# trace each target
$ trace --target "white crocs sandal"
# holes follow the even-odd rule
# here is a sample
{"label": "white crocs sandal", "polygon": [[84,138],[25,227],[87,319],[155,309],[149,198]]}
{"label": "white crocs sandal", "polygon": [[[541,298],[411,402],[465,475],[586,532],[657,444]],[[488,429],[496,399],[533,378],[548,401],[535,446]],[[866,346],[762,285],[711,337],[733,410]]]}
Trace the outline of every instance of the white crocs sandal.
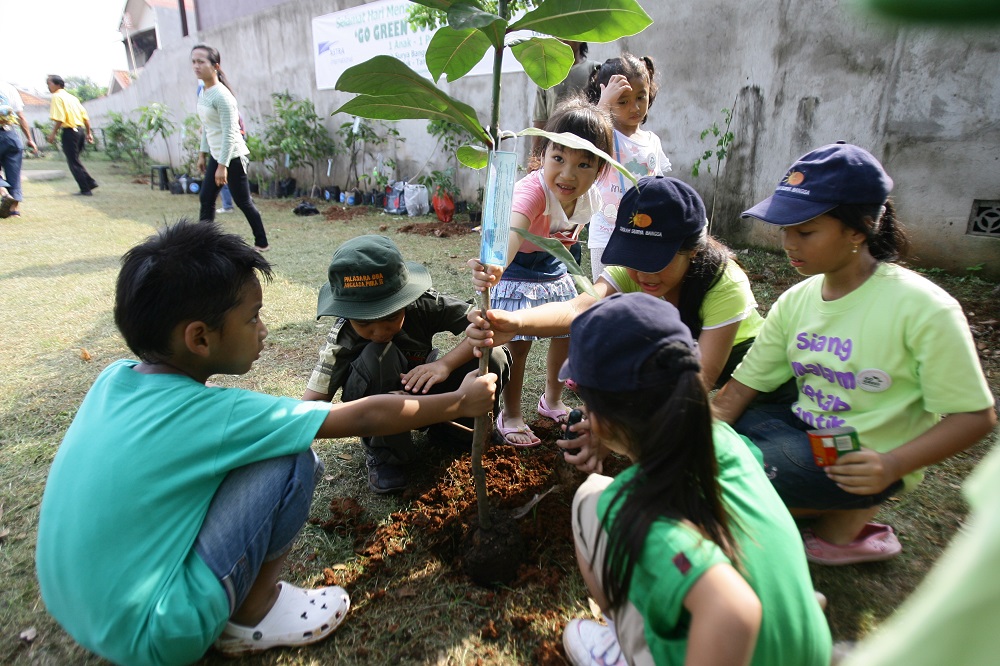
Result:
{"label": "white crocs sandal", "polygon": [[279,646],[300,646],[315,643],[327,637],[341,624],[350,607],[350,600],[346,591],[337,586],[306,590],[282,581],[277,600],[264,618],[254,627],[247,627],[229,622],[214,645],[215,649],[227,657],[233,657],[255,653]]}

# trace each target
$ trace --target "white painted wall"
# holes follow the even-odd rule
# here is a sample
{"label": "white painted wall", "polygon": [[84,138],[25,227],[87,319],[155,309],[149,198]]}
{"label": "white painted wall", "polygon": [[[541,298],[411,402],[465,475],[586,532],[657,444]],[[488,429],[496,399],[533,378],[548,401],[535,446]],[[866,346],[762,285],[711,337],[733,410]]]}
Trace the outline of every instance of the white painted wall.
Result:
{"label": "white painted wall", "polygon": [[[842,139],[864,146],[881,159],[896,183],[895,195],[901,218],[910,230],[918,262],[958,270],[984,261],[989,275],[1000,278],[1000,239],[966,236],[965,230],[974,199],[1000,199],[1000,42],[993,31],[957,31],[889,26],[849,12],[841,1],[748,0],[739,4],[722,0],[641,1],[655,23],[642,34],[608,45],[591,44],[591,57],[600,60],[626,50],[655,59],[661,89],[646,126],[660,136],[677,176],[693,184],[711,206],[714,177],[689,175],[691,164],[708,145],[698,135],[737,99],[733,153],[722,169],[713,231],[733,242],[775,243],[775,235],[762,224],[739,220],[739,212],[768,195],[791,161],[811,148]],[[154,100],[168,103],[177,120],[194,110],[196,81],[188,64],[190,47],[200,41],[218,47],[251,132],[262,115],[271,111],[270,92],[286,91],[311,99],[324,117],[349,97],[334,91],[315,91],[311,43],[311,18],[362,3],[351,0],[302,0],[277,6],[181,41],[179,46],[155,53],[137,83],[124,92],[86,104],[97,127],[108,110],[130,110]],[[434,144],[424,132],[425,121],[403,121],[399,127],[408,140],[398,146],[399,177],[412,177],[431,158],[429,169],[446,167],[445,156],[431,154]],[[529,126],[535,87],[522,75],[504,75],[502,128],[518,129]],[[451,84],[449,93],[474,105],[484,123],[488,121],[489,77],[476,77]],[[473,195],[480,176],[468,171],[461,179],[467,197]],[[347,159],[342,157],[329,184],[343,184]],[[339,115],[326,121],[331,133],[348,118]],[[153,146],[154,156],[164,160],[163,146]]]}

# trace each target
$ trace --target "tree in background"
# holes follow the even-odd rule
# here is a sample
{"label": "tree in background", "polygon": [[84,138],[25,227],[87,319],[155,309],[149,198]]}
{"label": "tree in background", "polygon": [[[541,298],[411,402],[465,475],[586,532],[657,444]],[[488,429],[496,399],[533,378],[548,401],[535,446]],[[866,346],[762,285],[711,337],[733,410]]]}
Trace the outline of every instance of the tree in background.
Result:
{"label": "tree in background", "polygon": [[105,96],[108,88],[99,86],[87,77],[74,77],[72,76],[65,79],[65,89],[83,102]]}

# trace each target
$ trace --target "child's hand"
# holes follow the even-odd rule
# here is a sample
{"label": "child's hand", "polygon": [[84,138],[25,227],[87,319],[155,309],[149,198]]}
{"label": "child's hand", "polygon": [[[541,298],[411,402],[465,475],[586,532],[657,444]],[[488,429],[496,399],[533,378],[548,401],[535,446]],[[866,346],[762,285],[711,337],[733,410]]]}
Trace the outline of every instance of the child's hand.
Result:
{"label": "child's hand", "polygon": [[500,279],[503,273],[503,267],[489,265],[489,266],[484,265],[474,258],[468,261],[467,264],[472,271],[472,276],[474,288],[478,292],[483,292],[488,287],[494,286]]}
{"label": "child's hand", "polygon": [[624,75],[616,74],[611,77],[606,85],[600,85],[601,91],[598,107],[606,111],[610,111],[613,105],[623,93],[631,92],[632,88],[627,79]]}
{"label": "child's hand", "polygon": [[478,371],[473,371],[466,375],[457,392],[461,397],[460,408],[461,416],[474,417],[486,414],[493,407],[497,376],[495,373],[488,373],[480,377],[477,376]]}
{"label": "child's hand", "polygon": [[880,453],[863,447],[861,450],[849,453],[839,457],[836,464],[825,467],[826,475],[846,492],[861,495],[872,495],[880,492],[901,478],[896,462],[891,453]]}
{"label": "child's hand", "polygon": [[427,393],[432,386],[437,383],[445,380],[449,375],[448,367],[439,360],[433,362],[416,366],[408,372],[401,375],[401,382],[406,391],[412,393]]}
{"label": "child's hand", "polygon": [[517,333],[520,327],[519,319],[516,314],[502,310],[487,310],[488,321],[482,317],[481,309],[471,309],[466,317],[471,323],[466,329],[466,336],[473,348],[474,355],[481,358],[483,354],[482,348],[487,348],[502,345],[511,340]]}
{"label": "child's hand", "polygon": [[603,472],[603,460],[607,455],[609,451],[600,445],[596,438],[591,437],[589,420],[585,418],[579,423],[569,426],[572,431],[578,434],[573,440],[559,439],[556,443],[561,449],[579,449],[579,453],[573,454],[563,452],[564,460],[586,474]]}

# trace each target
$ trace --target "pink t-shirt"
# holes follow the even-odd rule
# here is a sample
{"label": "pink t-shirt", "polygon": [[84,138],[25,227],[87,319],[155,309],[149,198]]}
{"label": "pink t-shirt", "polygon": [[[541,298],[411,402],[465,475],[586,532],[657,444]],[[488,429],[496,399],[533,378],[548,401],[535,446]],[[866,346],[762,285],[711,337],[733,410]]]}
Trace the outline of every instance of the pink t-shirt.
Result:
{"label": "pink t-shirt", "polygon": [[[578,236],[583,227],[600,207],[600,197],[595,184],[576,200],[576,206],[572,216],[567,216],[558,200],[545,184],[542,169],[530,173],[515,184],[513,196],[512,211],[523,215],[530,220],[528,232],[543,237],[560,239],[567,247],[575,243]],[[537,245],[523,240],[519,248],[519,252],[532,252],[543,251]]]}

